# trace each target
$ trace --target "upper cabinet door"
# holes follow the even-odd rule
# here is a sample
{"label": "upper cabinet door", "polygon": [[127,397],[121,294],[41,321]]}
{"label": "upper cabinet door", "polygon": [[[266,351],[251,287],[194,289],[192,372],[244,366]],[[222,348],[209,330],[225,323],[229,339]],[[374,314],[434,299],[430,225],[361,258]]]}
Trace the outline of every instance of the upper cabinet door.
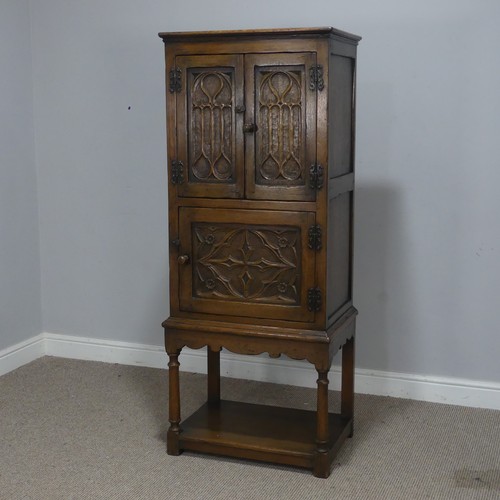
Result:
{"label": "upper cabinet door", "polygon": [[309,88],[309,73],[312,66],[316,64],[316,57],[314,53],[274,53],[245,55],[245,102],[246,108],[244,129],[246,142],[246,197],[253,199],[286,200],[315,200],[316,192],[309,186],[309,172],[316,159],[316,91]]}
{"label": "upper cabinet door", "polygon": [[236,198],[243,197],[244,186],[243,105],[243,55],[202,55],[198,56],[176,56],[176,64],[181,80],[181,90],[176,95],[176,129],[177,154],[173,160],[182,173],[177,179],[178,196],[195,197]]}

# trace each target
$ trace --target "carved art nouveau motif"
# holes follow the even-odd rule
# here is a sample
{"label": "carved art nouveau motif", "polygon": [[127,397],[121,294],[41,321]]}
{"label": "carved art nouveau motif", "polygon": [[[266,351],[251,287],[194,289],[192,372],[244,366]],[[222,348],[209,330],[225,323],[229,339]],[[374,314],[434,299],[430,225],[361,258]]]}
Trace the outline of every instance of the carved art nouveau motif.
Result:
{"label": "carved art nouveau motif", "polygon": [[256,116],[258,127],[256,155],[256,184],[271,185],[286,185],[293,186],[305,184],[304,178],[305,118],[303,107],[303,69],[290,70],[271,68],[260,68],[256,76],[256,89],[258,93],[257,97]]}
{"label": "carved art nouveau motif", "polygon": [[234,182],[233,167],[233,147],[232,143],[233,131],[233,94],[232,73],[228,70],[227,72],[212,70],[206,70],[193,76],[188,98],[189,122],[189,153],[190,157],[189,168],[190,181],[199,182]]}
{"label": "carved art nouveau motif", "polygon": [[225,224],[211,224],[199,223],[193,225],[193,294],[198,297],[235,300],[286,305],[295,305],[299,302],[300,280],[300,228],[296,227]]}

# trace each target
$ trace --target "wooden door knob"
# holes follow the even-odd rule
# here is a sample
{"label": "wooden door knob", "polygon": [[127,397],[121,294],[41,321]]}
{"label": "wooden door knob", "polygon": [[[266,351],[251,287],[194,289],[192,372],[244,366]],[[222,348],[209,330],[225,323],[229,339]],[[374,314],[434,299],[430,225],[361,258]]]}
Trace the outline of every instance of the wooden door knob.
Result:
{"label": "wooden door knob", "polygon": [[180,255],[178,258],[178,260],[179,264],[183,265],[188,263],[189,261],[190,260],[188,255]]}

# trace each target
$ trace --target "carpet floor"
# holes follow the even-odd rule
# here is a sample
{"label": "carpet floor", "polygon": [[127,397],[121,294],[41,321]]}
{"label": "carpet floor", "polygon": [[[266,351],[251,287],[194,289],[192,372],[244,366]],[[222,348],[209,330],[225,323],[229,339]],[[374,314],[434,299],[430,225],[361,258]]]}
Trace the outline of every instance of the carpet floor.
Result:
{"label": "carpet floor", "polygon": [[[355,434],[342,446],[329,479],[317,479],[308,471],[289,467],[187,453],[174,457],[166,455],[168,376],[165,370],[45,357],[0,377],[0,499],[108,499],[287,499],[500,499],[500,412],[385,397],[355,395]],[[222,379],[222,392],[224,399],[311,409],[315,408],[315,391],[311,389],[233,379]],[[183,418],[195,411],[205,401],[206,375],[181,373],[181,397]],[[331,411],[339,407],[338,394],[332,391]]]}

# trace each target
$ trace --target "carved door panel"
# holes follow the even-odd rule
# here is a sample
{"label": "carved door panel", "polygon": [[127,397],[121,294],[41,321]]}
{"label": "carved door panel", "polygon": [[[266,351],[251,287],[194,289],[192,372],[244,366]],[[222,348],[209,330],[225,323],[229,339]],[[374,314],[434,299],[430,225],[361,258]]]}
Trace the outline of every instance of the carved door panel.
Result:
{"label": "carved door panel", "polygon": [[246,165],[247,169],[246,190],[248,198],[282,200],[315,200],[316,193],[309,185],[309,172],[316,159],[316,91],[309,88],[309,73],[316,60],[315,53],[288,53],[284,54],[253,54],[245,56],[245,91],[246,117]]}
{"label": "carved door panel", "polygon": [[314,287],[315,252],[308,248],[308,230],[315,220],[315,213],[303,212],[244,210],[232,210],[180,207],[180,255],[179,274],[180,310],[225,315],[291,320],[310,322],[314,321],[314,312],[308,311],[308,289]]}
{"label": "carved door panel", "polygon": [[177,56],[176,63],[181,81],[180,91],[176,94],[177,132],[177,150],[176,161],[181,163],[180,168],[183,174],[178,185],[178,194],[182,196],[228,198],[243,197],[244,181],[243,165],[244,159],[243,134],[243,55],[202,55],[200,56]]}

